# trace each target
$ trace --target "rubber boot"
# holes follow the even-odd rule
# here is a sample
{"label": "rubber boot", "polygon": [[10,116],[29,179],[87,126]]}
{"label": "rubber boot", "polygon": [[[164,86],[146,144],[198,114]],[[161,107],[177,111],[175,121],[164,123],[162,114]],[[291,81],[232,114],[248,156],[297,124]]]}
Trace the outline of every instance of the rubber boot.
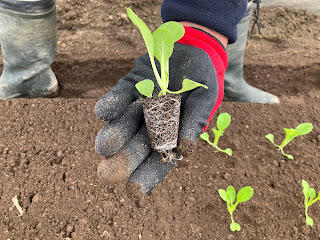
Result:
{"label": "rubber boot", "polygon": [[[50,67],[56,55],[57,37],[57,28],[55,4],[53,0],[53,7],[45,12],[39,10],[32,12],[32,10],[20,12],[12,9],[2,7],[0,2],[0,40],[3,59],[3,71],[0,80],[0,99],[44,97],[53,97],[58,95],[58,83],[56,78]],[[37,1],[30,1],[30,3],[37,3]],[[25,1],[16,1],[22,4]]]}
{"label": "rubber boot", "polygon": [[226,49],[228,53],[228,67],[225,73],[225,82],[224,99],[225,101],[242,102],[265,103],[278,103],[280,102],[277,96],[258,89],[248,84],[243,77],[243,63],[245,51],[248,30],[252,11],[252,7],[253,3],[249,1],[246,13],[244,17],[237,26],[238,36],[237,41],[233,44],[228,45]]}

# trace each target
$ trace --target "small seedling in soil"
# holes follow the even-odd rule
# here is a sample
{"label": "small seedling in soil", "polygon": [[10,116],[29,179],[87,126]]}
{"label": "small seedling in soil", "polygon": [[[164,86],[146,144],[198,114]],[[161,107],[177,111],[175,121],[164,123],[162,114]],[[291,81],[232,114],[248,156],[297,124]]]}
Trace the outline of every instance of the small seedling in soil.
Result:
{"label": "small seedling in soil", "polygon": [[[227,207],[228,211],[230,214],[232,223],[231,221],[230,227],[231,231],[240,231],[241,229],[240,225],[234,221],[233,217],[233,213],[240,202],[245,202],[251,199],[254,193],[253,187],[247,186],[240,189],[237,195],[235,190],[233,186],[229,186],[226,191],[223,189],[219,189],[218,191],[221,198],[227,203]],[[234,204],[235,199],[237,199],[236,203]]]}
{"label": "small seedling in soil", "polygon": [[304,180],[302,180],[303,192],[305,198],[304,202],[306,219],[306,224],[310,226],[313,226],[313,220],[312,218],[308,216],[308,207],[310,206],[319,200],[320,200],[320,191],[318,194],[317,198],[315,198],[316,194],[315,190],[312,188],[310,188],[309,184]]}
{"label": "small seedling in soil", "polygon": [[[158,96],[154,96],[154,82],[149,79],[145,79],[139,82],[135,85],[140,94],[146,97],[142,101],[144,111],[144,115],[152,148],[160,153],[164,161],[171,161],[176,160],[175,155],[172,151],[177,145],[181,99],[180,94],[187,91],[192,90],[198,87],[203,87],[207,89],[208,87],[202,84],[193,81],[189,79],[184,79],[182,82],[182,89],[175,91],[168,90],[169,82],[169,59],[173,53],[174,43],[184,36],[185,31],[184,28],[180,23],[172,21],[164,23],[152,34],[150,30],[144,22],[128,7],[127,12],[129,18],[139,29],[145,42],[154,74],[160,89]],[[159,74],[154,57],[159,61],[161,74]]]}
{"label": "small seedling in soil", "polygon": [[217,129],[211,129],[213,132],[215,136],[213,144],[209,139],[209,134],[206,132],[202,133],[200,136],[202,139],[206,141],[211,145],[218,150],[227,154],[230,156],[232,156],[232,150],[229,148],[228,148],[224,150],[218,147],[217,145],[220,137],[224,135],[223,134],[225,130],[230,125],[231,121],[231,116],[227,113],[222,113],[218,116],[217,121]]}
{"label": "small seedling in soil", "polygon": [[284,153],[283,148],[289,143],[296,137],[298,136],[305,135],[311,132],[313,128],[313,125],[310,123],[301,123],[303,124],[299,124],[295,129],[289,128],[291,129],[285,128],[284,129],[286,135],[284,139],[280,145],[275,144],[274,141],[274,135],[272,134],[268,134],[265,136],[272,144],[276,146],[283,156],[284,156],[290,159],[294,159],[292,155]]}

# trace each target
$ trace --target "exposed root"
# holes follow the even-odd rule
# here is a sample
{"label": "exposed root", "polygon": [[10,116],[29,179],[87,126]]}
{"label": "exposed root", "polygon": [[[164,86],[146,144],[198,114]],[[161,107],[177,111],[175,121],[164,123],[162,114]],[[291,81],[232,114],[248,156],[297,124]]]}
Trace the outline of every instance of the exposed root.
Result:
{"label": "exposed root", "polygon": [[167,153],[177,146],[177,142],[179,125],[180,107],[181,103],[181,99],[180,95],[165,95],[167,96],[148,98],[142,101],[144,112],[145,121],[147,126],[150,143],[151,147],[155,150],[162,153]]}
{"label": "exposed root", "polygon": [[167,162],[171,163],[175,165],[177,162],[178,161],[182,160],[183,158],[183,156],[181,156],[178,158],[175,156],[177,155],[170,150],[167,150],[167,151],[163,153],[161,152],[160,154],[162,158],[162,163],[167,163]]}

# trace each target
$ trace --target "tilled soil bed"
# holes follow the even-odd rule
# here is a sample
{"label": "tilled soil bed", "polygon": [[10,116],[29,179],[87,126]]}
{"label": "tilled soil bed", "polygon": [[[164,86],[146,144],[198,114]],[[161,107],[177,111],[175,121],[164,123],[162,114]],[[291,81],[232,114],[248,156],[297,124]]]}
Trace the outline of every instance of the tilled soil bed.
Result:
{"label": "tilled soil bed", "polygon": [[[253,40],[248,46],[245,61],[245,77],[249,83],[279,96],[282,104],[268,105],[224,102],[209,127],[215,127],[216,116],[221,112],[229,112],[233,120],[218,144],[223,148],[230,147],[233,151],[232,157],[214,151],[211,147],[201,140],[192,156],[178,163],[165,180],[147,196],[130,191],[124,182],[112,185],[102,182],[96,175],[97,166],[103,158],[95,153],[94,146],[95,136],[104,124],[95,118],[94,106],[98,99],[132,68],[134,59],[145,51],[141,36],[124,15],[126,7],[131,6],[153,29],[160,25],[160,0],[154,1],[58,0],[57,5],[59,40],[58,55],[52,67],[61,85],[61,95],[54,99],[19,99],[0,102],[1,113],[0,118],[0,239],[27,240],[83,239],[87,240],[106,239],[138,239],[155,240],[164,239],[251,240],[270,239],[274,240],[301,239],[309,240],[320,239],[320,208],[318,203],[310,207],[309,214],[314,220],[313,228],[306,226],[305,221],[301,180],[305,178],[318,192],[320,188],[320,131],[319,127],[320,109],[320,48],[319,17],[302,11],[279,8],[261,8],[262,36],[254,35]],[[230,221],[225,202],[218,195],[218,188],[226,188],[232,184],[237,190],[246,185],[253,186],[255,193],[250,201],[240,204],[234,215],[235,219],[242,227],[241,232],[232,233],[229,228]],[[284,159],[264,137],[268,133],[273,133],[278,144],[284,137],[283,127],[294,127],[303,122],[314,123],[314,130],[309,134],[296,139],[284,149],[294,156],[294,160]],[[16,195],[24,213],[21,217],[11,200]]]}

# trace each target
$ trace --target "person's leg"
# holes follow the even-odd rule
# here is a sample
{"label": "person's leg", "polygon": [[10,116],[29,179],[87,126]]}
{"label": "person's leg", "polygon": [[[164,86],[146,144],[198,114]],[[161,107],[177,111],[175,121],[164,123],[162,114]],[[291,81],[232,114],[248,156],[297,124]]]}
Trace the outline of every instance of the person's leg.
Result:
{"label": "person's leg", "polygon": [[251,0],[248,4],[246,13],[244,17],[241,21],[237,26],[238,38],[236,42],[227,46],[228,58],[228,67],[225,73],[225,81],[224,100],[228,101],[241,102],[268,103],[279,103],[278,97],[274,95],[258,89],[248,84],[243,77],[243,62],[245,51],[248,30],[252,11],[252,6],[253,4]]}
{"label": "person's leg", "polygon": [[0,80],[0,99],[5,99],[23,97],[34,97],[55,96],[58,92],[58,83],[56,78],[50,67],[56,55],[57,35],[57,27],[55,5],[55,0],[49,0],[34,1],[29,0],[19,1],[0,0],[0,40],[3,59],[3,71]]}

